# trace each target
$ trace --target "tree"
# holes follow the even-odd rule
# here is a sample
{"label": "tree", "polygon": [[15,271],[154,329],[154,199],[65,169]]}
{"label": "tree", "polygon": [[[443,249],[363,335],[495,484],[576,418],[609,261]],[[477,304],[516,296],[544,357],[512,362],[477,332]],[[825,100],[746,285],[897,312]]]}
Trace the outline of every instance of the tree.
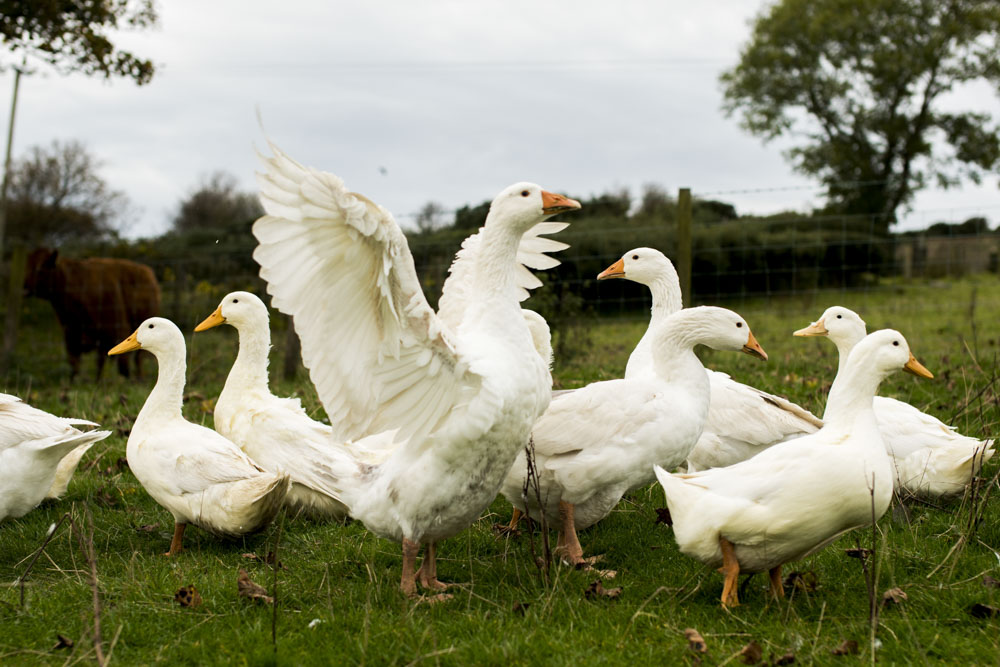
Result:
{"label": "tree", "polygon": [[443,222],[443,216],[446,211],[442,205],[436,202],[430,201],[425,204],[418,212],[415,218],[415,224],[418,232],[423,233],[429,232],[442,226]]}
{"label": "tree", "polygon": [[139,29],[154,27],[158,19],[153,0],[0,0],[0,38],[7,50],[14,53],[17,60],[26,59],[40,60],[62,73],[81,72],[87,75],[121,76],[133,79],[139,85],[149,83],[156,69],[152,62],[115,48],[107,33],[120,28]]}
{"label": "tree", "polygon": [[93,242],[112,238],[131,207],[124,193],[111,189],[97,173],[101,165],[79,141],[64,142],[54,141],[48,149],[36,146],[29,149],[27,156],[14,162],[11,167],[7,216],[9,235],[32,247],[42,245],[58,247],[68,242]]}
{"label": "tree", "polygon": [[172,222],[173,229],[181,233],[238,227],[249,232],[250,224],[264,213],[256,196],[252,193],[239,191],[235,176],[220,171],[203,178],[201,184],[180,204]]}
{"label": "tree", "polygon": [[826,186],[829,211],[870,216],[878,233],[886,234],[899,209],[932,180],[945,188],[966,178],[978,182],[982,175],[1000,163],[1000,139],[990,113],[947,110],[941,102],[946,94],[976,81],[1000,84],[1000,3],[977,0],[781,0],[759,14],[737,66],[721,74],[726,114],[741,113],[743,127],[766,140],[789,134],[803,142],[786,154],[798,171],[818,178]]}

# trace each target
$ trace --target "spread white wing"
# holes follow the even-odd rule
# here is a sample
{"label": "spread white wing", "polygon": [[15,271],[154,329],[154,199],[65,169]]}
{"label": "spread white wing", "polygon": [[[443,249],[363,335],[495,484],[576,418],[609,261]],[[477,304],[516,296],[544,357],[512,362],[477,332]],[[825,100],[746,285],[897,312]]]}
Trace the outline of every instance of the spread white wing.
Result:
{"label": "spread white wing", "polygon": [[443,324],[425,300],[404,235],[388,211],[359,194],[349,192],[339,177],[299,165],[272,145],[273,157],[260,156],[267,169],[257,177],[266,214],[252,226],[259,245],[254,253],[276,308],[292,317],[301,342],[304,361],[337,436],[349,439],[398,427],[397,440],[427,434],[436,428],[469,388],[478,388],[480,380],[456,354]]}

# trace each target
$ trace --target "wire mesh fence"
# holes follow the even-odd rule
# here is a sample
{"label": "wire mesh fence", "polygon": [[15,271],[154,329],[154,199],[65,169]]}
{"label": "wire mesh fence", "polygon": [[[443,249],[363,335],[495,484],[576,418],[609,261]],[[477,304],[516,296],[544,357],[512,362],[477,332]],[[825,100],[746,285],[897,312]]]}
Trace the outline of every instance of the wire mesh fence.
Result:
{"label": "wire mesh fence", "polygon": [[[853,294],[894,289],[908,281],[953,280],[975,273],[988,281],[979,299],[1000,299],[1000,283],[994,283],[1000,255],[1000,233],[991,231],[983,216],[971,215],[976,224],[938,225],[922,232],[877,236],[871,216],[740,218],[696,221],[691,236],[691,293],[688,304],[722,304],[739,308],[748,303],[798,302],[813,315],[817,304],[849,303]],[[545,315],[556,334],[598,316],[642,320],[649,316],[650,297],[646,287],[625,281],[596,281],[596,275],[633,247],[655,247],[676,260],[679,248],[675,221],[591,218],[575,223],[555,237],[571,247],[557,254],[561,266],[538,274],[544,283],[525,305]],[[242,244],[205,242],[178,252],[149,247],[135,259],[152,267],[162,290],[161,314],[188,331],[216,307],[227,291],[246,290],[265,296],[265,285],[258,275],[250,241]],[[430,303],[436,304],[453,258],[470,229],[448,229],[410,235],[410,246],[418,275]],[[20,330],[59,327],[48,304],[28,298],[21,307]],[[295,346],[287,317],[273,314],[276,347]],[[910,309],[924,309],[929,313],[967,305],[940,303],[907,303]],[[15,373],[24,360],[12,359]],[[326,301],[323,307],[336,308],[338,304]]]}

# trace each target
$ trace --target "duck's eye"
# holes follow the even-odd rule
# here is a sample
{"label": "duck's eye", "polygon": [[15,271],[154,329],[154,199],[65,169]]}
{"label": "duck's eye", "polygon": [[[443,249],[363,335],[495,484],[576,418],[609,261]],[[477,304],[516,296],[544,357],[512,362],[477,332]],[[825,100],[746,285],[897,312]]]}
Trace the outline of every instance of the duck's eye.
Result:
{"label": "duck's eye", "polygon": [[527,190],[523,190],[521,193],[521,196],[524,197],[528,197],[530,194],[531,193]]}
{"label": "duck's eye", "polygon": [[239,301],[239,300],[234,298],[233,301],[233,303],[238,303]]}
{"label": "duck's eye", "polygon": [[899,341],[893,341],[893,345],[895,346],[899,346]]}
{"label": "duck's eye", "polygon": [[632,257],[633,260],[638,260],[639,258],[640,257],[636,254],[635,253]]}
{"label": "duck's eye", "polygon": [[842,319],[842,315],[839,315],[838,313],[837,318],[838,319]]}
{"label": "duck's eye", "polygon": [[148,327],[149,329],[153,329],[154,327],[154,325],[153,324],[149,324]]}
{"label": "duck's eye", "polygon": [[736,325],[737,328],[742,328],[742,322],[737,322]]}

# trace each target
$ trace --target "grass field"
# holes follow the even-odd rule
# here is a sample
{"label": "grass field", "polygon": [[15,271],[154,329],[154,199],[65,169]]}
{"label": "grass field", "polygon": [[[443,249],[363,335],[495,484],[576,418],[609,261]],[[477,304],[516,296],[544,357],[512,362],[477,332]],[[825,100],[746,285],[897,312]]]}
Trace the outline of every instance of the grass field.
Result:
{"label": "grass field", "polygon": [[[284,517],[261,536],[226,543],[196,529],[188,530],[184,555],[164,558],[172,527],[170,516],[150,499],[123,463],[127,433],[153,382],[151,372],[142,382],[125,382],[112,374],[95,384],[89,358],[84,379],[69,383],[57,326],[46,304],[29,304],[16,367],[7,375],[3,389],[57,414],[93,419],[115,432],[86,456],[65,498],[0,525],[0,663],[5,665],[94,663],[94,599],[85,552],[65,523],[60,527],[21,588],[18,583],[52,523],[68,512],[85,538],[91,514],[103,650],[114,664],[224,664],[745,664],[744,647],[756,641],[764,662],[795,659],[796,663],[997,663],[1000,653],[1000,618],[971,614],[974,604],[1000,607],[1000,589],[987,585],[1000,577],[1000,512],[996,501],[998,460],[987,465],[976,495],[937,506],[914,502],[898,503],[879,522],[875,537],[876,595],[898,586],[908,599],[881,607],[874,633],[869,624],[869,599],[860,561],[845,554],[848,548],[873,546],[873,531],[848,533],[818,554],[785,569],[802,572],[805,583],[780,604],[767,600],[765,576],[746,581],[741,606],[728,612],[719,609],[722,576],[679,554],[668,527],[654,521],[664,496],[657,485],[630,495],[609,518],[580,535],[586,553],[604,555],[600,567],[618,572],[604,587],[622,587],[619,598],[586,595],[595,573],[554,566],[547,581],[535,563],[530,538],[496,538],[491,526],[509,519],[510,507],[500,498],[474,526],[440,546],[441,580],[461,583],[451,601],[409,600],[397,592],[401,559],[398,545],[370,536],[358,522],[345,526]],[[705,353],[706,363],[743,381],[786,396],[819,414],[836,366],[836,351],[828,341],[790,337],[835,302],[858,310],[872,329],[893,326],[905,334],[916,357],[938,376],[932,382],[897,373],[881,393],[907,400],[973,435],[996,435],[1000,414],[996,382],[1000,286],[994,276],[946,284],[902,285],[865,293],[836,293],[789,300],[750,300],[729,305],[745,316],[771,359],[765,364],[738,354]],[[555,371],[558,386],[571,387],[619,375],[645,324],[643,320],[583,321],[556,333],[565,337]],[[235,354],[235,331],[225,327],[191,337],[186,417],[210,425],[212,406]],[[236,594],[240,568],[277,598],[277,605],[254,602]],[[315,415],[322,412],[304,373],[294,382],[275,382],[275,393],[298,394]],[[186,608],[174,600],[177,590],[190,584],[201,594],[201,605]],[[706,654],[690,649],[685,629],[694,627],[706,641]],[[216,305],[210,301],[181,326],[188,331]],[[834,654],[847,641],[857,642],[856,655]],[[274,550],[282,566],[276,570],[263,561]],[[74,645],[57,648],[60,634]]]}

